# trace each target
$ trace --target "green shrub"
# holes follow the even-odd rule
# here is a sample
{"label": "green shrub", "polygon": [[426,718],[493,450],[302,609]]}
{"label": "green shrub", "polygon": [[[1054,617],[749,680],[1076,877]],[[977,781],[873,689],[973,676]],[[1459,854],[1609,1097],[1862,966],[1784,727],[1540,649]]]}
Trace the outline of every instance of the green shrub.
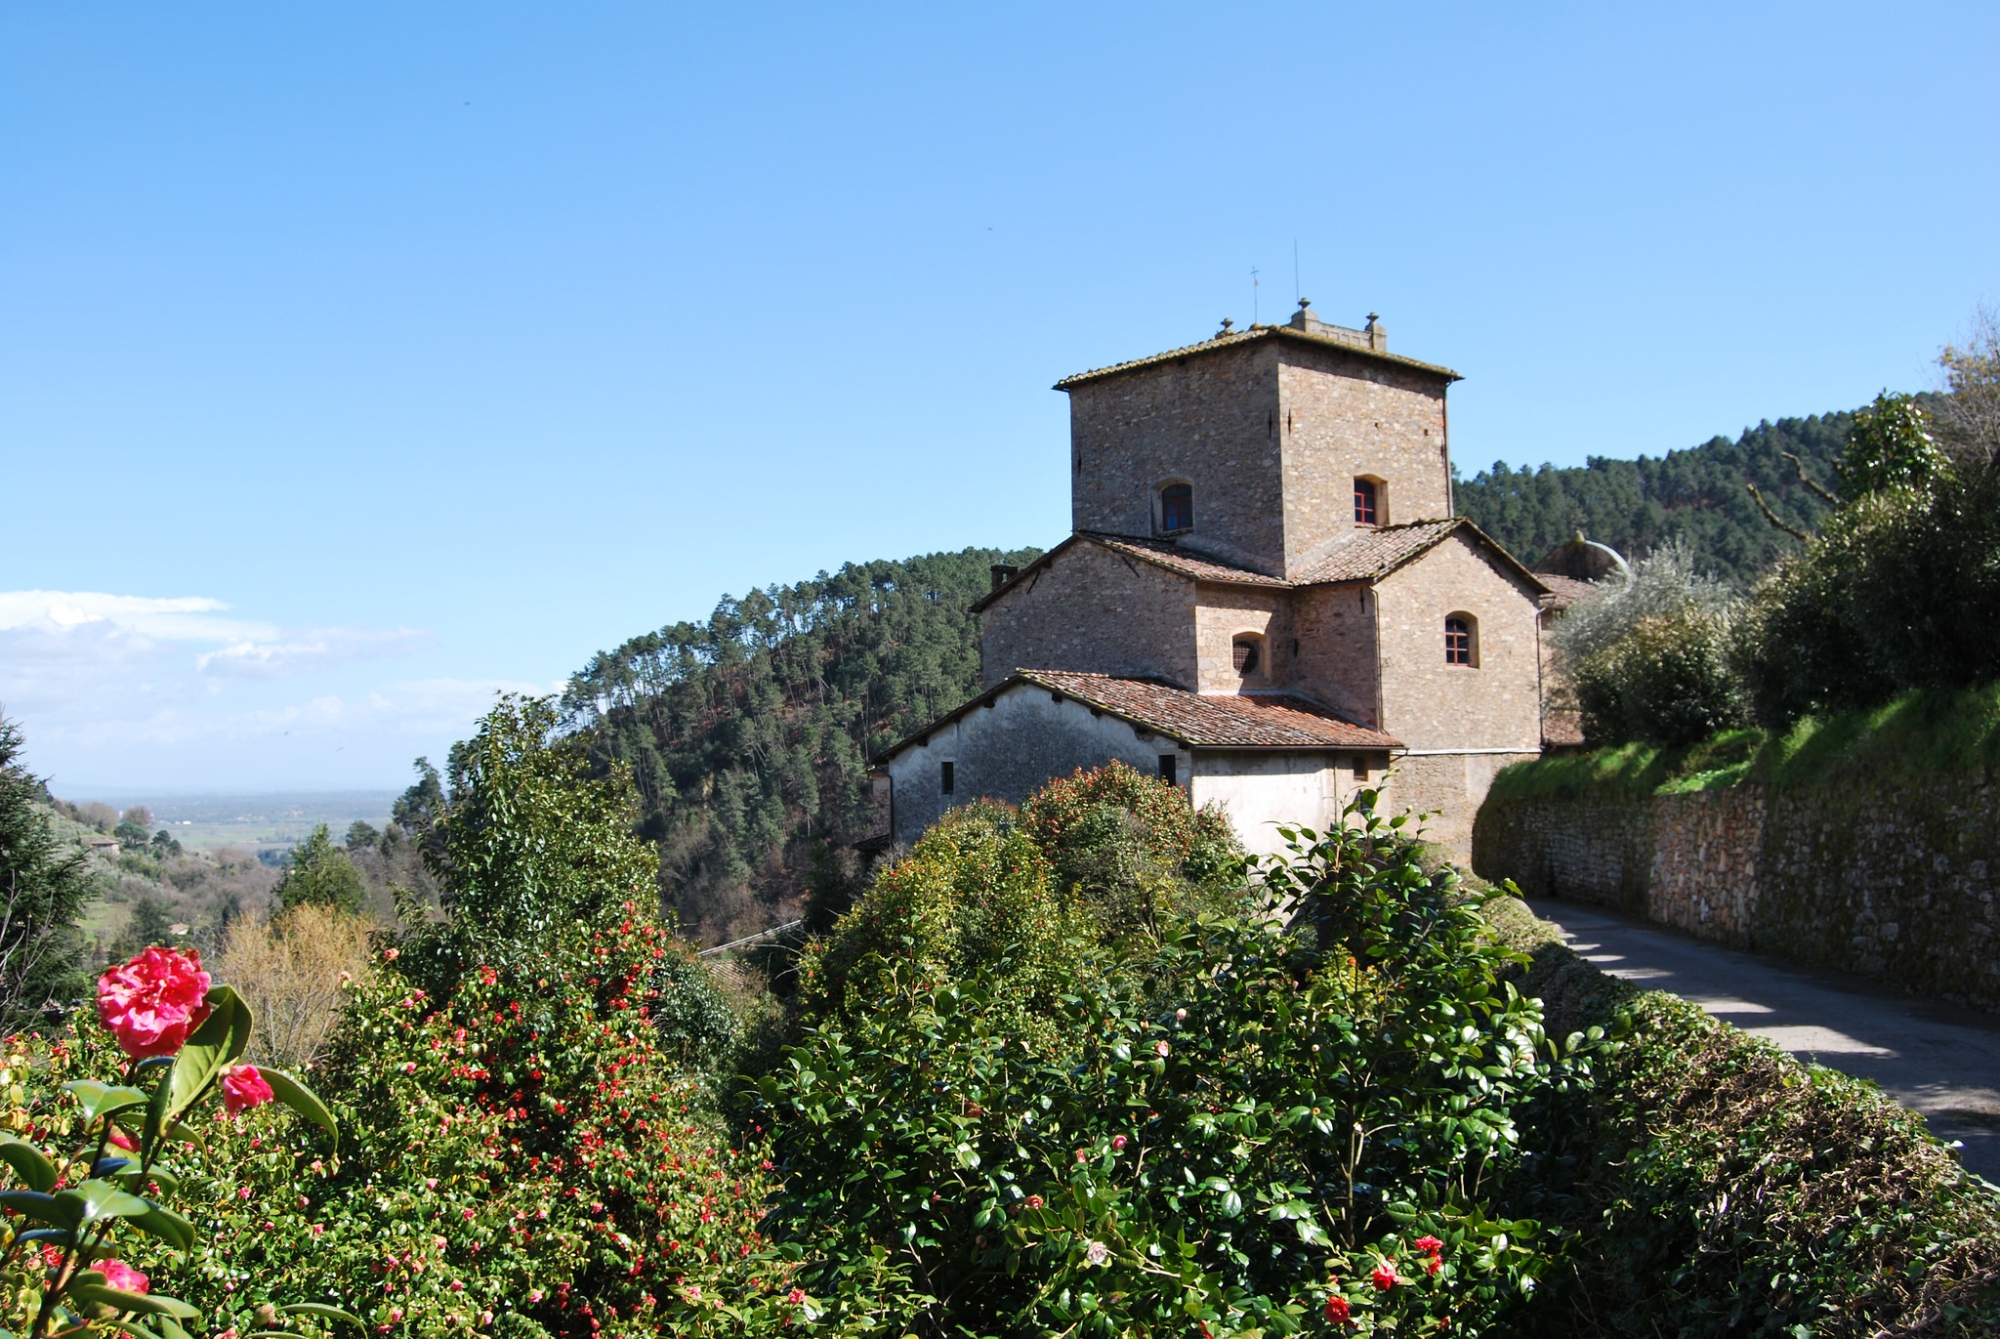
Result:
{"label": "green shrub", "polygon": [[290,863],[274,888],[273,895],[281,910],[310,906],[328,908],[351,915],[361,913],[367,885],[346,852],[332,845],[327,824],[319,824],[304,843],[292,849]]}
{"label": "green shrub", "polygon": [[1663,746],[1686,745],[1744,723],[1745,713],[1741,684],[1729,660],[1729,623],[1711,611],[1691,607],[1671,614],[1653,615],[1637,621],[1623,638],[1576,664],[1571,673],[1586,739],[1613,744],[1636,741]]}
{"label": "green shrub", "polygon": [[1513,1178],[1502,1193],[1509,1212],[1534,1212],[1567,1241],[1563,1258],[1516,1332],[1550,1336],[1769,1335],[1823,1339],[1919,1333],[1970,1338],[2000,1332],[2000,1197],[1924,1133],[1922,1120],[1865,1082],[1797,1061],[1665,992],[1640,991],[1581,960],[1515,901],[1501,898],[1486,905],[1489,924],[1500,938],[1534,956],[1521,988],[1545,1001],[1550,1029],[1603,1027],[1622,1038],[1598,1065],[1593,1085],[1556,1092],[1528,1126],[1531,1176]]}
{"label": "green shrub", "polygon": [[[1265,872],[1264,897],[1308,912],[1295,930],[1264,916],[1161,917],[1156,946],[1114,963],[1094,927],[1061,918],[1033,881],[1050,873],[991,813],[947,819],[843,923],[848,1003],[866,980],[866,1006],[817,1015],[762,1086],[786,1182],[768,1227],[830,1331],[852,1334],[1356,1333],[1329,1320],[1329,1300],[1351,1311],[1360,1332],[1486,1332],[1525,1298],[1544,1263],[1532,1224],[1495,1218],[1488,1188],[1514,1158],[1516,1108],[1547,1085],[1585,1072],[1543,1060],[1538,1009],[1498,980],[1513,955],[1491,945],[1450,870],[1426,871],[1418,847],[1363,807],[1340,832],[1300,835],[1295,858]],[[941,956],[933,944],[964,944],[912,908],[911,888],[925,889],[921,910],[943,920],[953,905],[991,906],[996,898],[1049,914],[1032,933],[986,939],[987,953]],[[1069,963],[1044,1034],[1024,1039],[1016,997],[1026,961]]]}
{"label": "green shrub", "polygon": [[2000,670],[2000,622],[1985,613],[2000,607],[2000,469],[1978,468],[1940,473],[1926,488],[1888,487],[1859,497],[1833,514],[1805,553],[1787,562],[1759,589],[1746,631],[1743,667],[1759,720],[1782,727],[1806,715],[1874,706],[1916,688],[1964,688],[1991,681]]}

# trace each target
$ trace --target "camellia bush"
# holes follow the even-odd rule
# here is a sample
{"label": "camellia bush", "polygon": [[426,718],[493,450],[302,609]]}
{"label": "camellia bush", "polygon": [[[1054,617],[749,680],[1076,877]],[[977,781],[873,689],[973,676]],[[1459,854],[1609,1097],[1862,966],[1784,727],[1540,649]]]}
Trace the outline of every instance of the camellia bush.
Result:
{"label": "camellia bush", "polygon": [[[1138,953],[1116,928],[1099,934],[1050,881],[1051,853],[1029,833],[1032,799],[1016,824],[995,805],[957,812],[926,835],[801,966],[819,1011],[760,1087],[785,1185],[766,1227],[823,1331],[857,1335],[1490,1333],[1531,1294],[1548,1257],[1536,1225],[1495,1215],[1492,1187],[1518,1160],[1517,1112],[1544,1090],[1585,1076],[1593,1046],[1573,1038],[1561,1060],[1542,1035],[1538,1008],[1502,979],[1519,957],[1494,945],[1451,870],[1427,870],[1399,820],[1379,819],[1366,793],[1332,833],[1294,832],[1292,856],[1264,867],[1237,909],[1160,922],[1155,946]],[[956,906],[986,909],[976,939],[943,934]],[[1041,999],[1046,1027],[1023,1026],[1022,996]]]}
{"label": "camellia bush", "polygon": [[[194,1222],[163,1203],[182,1187],[181,1167],[207,1140],[197,1113],[212,1109],[220,1122],[276,1100],[320,1126],[329,1142],[337,1136],[333,1117],[307,1086],[280,1070],[239,1063],[254,1030],[250,1010],[230,986],[213,983],[196,953],[153,947],[102,974],[96,986],[100,1028],[54,1046],[20,1034],[10,1040],[0,1080],[12,1084],[11,1133],[0,1138],[0,1158],[23,1184],[0,1192],[7,1238],[0,1264],[0,1309],[12,1334],[35,1337],[73,1333],[93,1325],[149,1339],[185,1339],[183,1323],[201,1316],[198,1307],[153,1289],[163,1271],[146,1272],[120,1257],[141,1252],[185,1266],[204,1242]],[[340,1309],[308,1302],[270,1307],[270,1324],[280,1316],[360,1324]],[[39,1067],[41,1100],[30,1104],[28,1079]]]}

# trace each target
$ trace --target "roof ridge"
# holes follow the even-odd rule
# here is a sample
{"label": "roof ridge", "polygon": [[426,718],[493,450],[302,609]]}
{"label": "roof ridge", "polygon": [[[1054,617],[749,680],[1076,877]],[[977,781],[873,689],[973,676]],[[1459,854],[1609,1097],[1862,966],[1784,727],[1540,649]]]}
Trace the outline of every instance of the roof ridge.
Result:
{"label": "roof ridge", "polygon": [[1283,325],[1254,324],[1246,330],[1230,332],[1158,353],[1086,370],[1060,379],[1052,388],[1065,391],[1076,385],[1101,377],[1166,361],[1269,338],[1289,338],[1315,346],[1340,350],[1363,357],[1386,361],[1443,376],[1452,381],[1463,379],[1461,375],[1447,367]]}

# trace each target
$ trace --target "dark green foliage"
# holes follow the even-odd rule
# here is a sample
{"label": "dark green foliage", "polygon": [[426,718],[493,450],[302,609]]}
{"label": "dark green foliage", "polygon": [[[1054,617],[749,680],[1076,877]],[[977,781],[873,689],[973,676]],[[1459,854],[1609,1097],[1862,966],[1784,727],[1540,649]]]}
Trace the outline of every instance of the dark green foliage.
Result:
{"label": "dark green foliage", "polygon": [[[764,1085],[788,1179],[769,1226],[830,1324],[844,1332],[994,1335],[1343,1332],[1322,1319],[1327,1298],[1338,1297],[1365,1323],[1430,1334],[1447,1314],[1454,1334],[1477,1335],[1520,1303],[1541,1263],[1534,1223],[1497,1220],[1486,1187],[1514,1159],[1514,1109],[1551,1082],[1583,1077],[1582,1056],[1558,1066],[1539,1058],[1539,1011],[1497,979],[1512,956],[1494,947],[1450,870],[1426,870],[1414,845],[1361,805],[1341,832],[1300,835],[1296,860],[1269,873],[1264,895],[1311,908],[1297,930],[1256,915],[1167,920],[1137,956],[1119,959],[1104,928],[1061,911],[1084,900],[1049,889],[1052,867],[1127,849],[1125,838],[1072,795],[1056,806],[1081,824],[1042,823],[1046,850],[994,810],[950,816],[858,902],[829,953],[806,960],[809,974],[844,952],[842,1011],[809,1015],[810,1028]],[[1061,974],[1034,1031],[1023,1027],[1021,996],[1044,991],[1049,967]],[[1402,1276],[1386,1294],[1367,1281],[1378,1265]],[[1436,1268],[1414,1242],[1428,1234],[1438,1241]]]}
{"label": "dark green foliage", "polygon": [[159,898],[148,894],[143,894],[132,903],[130,919],[115,957],[127,958],[152,945],[171,945],[175,942],[171,931],[172,919],[168,906]]}
{"label": "dark green foliage", "polygon": [[1799,1062],[1707,1015],[1698,1005],[1606,977],[1559,942],[1518,903],[1489,903],[1489,919],[1504,940],[1535,957],[1522,988],[1545,999],[1551,1031],[1602,1025],[1623,1039],[1599,1064],[1594,1086],[1556,1095],[1531,1133],[1536,1177],[1510,1181],[1505,1193],[1571,1236],[1565,1266],[1551,1275],[1516,1332],[1552,1336],[1804,1336],[1824,1339],[1921,1333],[1970,1339],[2000,1332],[2000,1198],[1923,1133],[1922,1120],[1864,1082]]}
{"label": "dark green foliage", "polygon": [[361,820],[355,820],[349,827],[345,835],[344,844],[350,851],[364,849],[375,849],[380,843],[383,835],[370,824]]}
{"label": "dark green foliage", "polygon": [[1578,664],[1572,674],[1585,737],[1594,743],[1614,744],[1638,741],[1664,746],[1687,745],[1745,723],[1742,687],[1729,658],[1727,622],[1703,610],[1691,608],[1672,614],[1642,618],[1624,638]]}
{"label": "dark green foliage", "polygon": [[1697,448],[1629,461],[1592,456],[1584,467],[1513,469],[1503,462],[1455,484],[1456,507],[1516,556],[1529,563],[1579,532],[1632,558],[1642,556],[1677,538],[1686,541],[1700,569],[1745,584],[1798,544],[1766,521],[1744,486],[1753,481],[1783,520],[1809,532],[1831,507],[1802,483],[1782,452],[1798,455],[1811,478],[1830,483],[1845,448],[1851,415],[1833,414],[1759,424],[1734,441],[1720,436]]}
{"label": "dark green foliage", "polygon": [[392,822],[408,832],[422,834],[428,830],[444,803],[444,793],[440,774],[423,756],[412,763],[420,779],[405,790],[392,807]]}
{"label": "dark green foliage", "polygon": [[304,843],[294,848],[290,864],[274,889],[274,897],[282,910],[307,905],[323,906],[354,914],[361,912],[367,884],[345,852],[332,845],[327,825],[321,823]]}
{"label": "dark green foliage", "polygon": [[455,971],[475,961],[529,972],[540,945],[558,926],[597,923],[611,904],[628,899],[653,900],[658,867],[650,850],[634,838],[630,777],[621,766],[597,776],[582,736],[560,734],[554,700],[506,696],[483,718],[475,736],[452,747],[449,798],[430,820],[435,843],[424,854],[451,914],[449,924],[415,936],[433,954],[440,995]]}
{"label": "dark green foliage", "polygon": [[663,893],[685,923],[714,942],[797,914],[817,870],[828,888],[851,889],[827,854],[869,835],[865,760],[873,752],[974,695],[979,673],[977,621],[967,607],[990,588],[990,565],[1031,561],[1037,551],[968,551],[844,566],[836,573],[723,600],[705,623],[680,622],[595,656],[573,679],[563,702],[572,722],[587,727],[595,759],[629,765],[641,798],[644,831],[661,850]]}
{"label": "dark green foliage", "polygon": [[647,983],[653,993],[650,1006],[661,1052],[678,1060],[687,1070],[712,1071],[731,1054],[739,1033],[738,1019],[698,958],[682,953],[668,953],[654,966]]}
{"label": "dark green foliage", "polygon": [[12,1031],[34,1020],[48,1001],[65,1004],[83,993],[87,983],[76,926],[81,910],[93,889],[83,852],[61,850],[42,806],[49,801],[42,783],[18,764],[24,741],[16,724],[0,716],[0,1029]]}
{"label": "dark green foliage", "polygon": [[1837,467],[1841,496],[1849,501],[1886,488],[1927,488],[1947,466],[1947,459],[1934,440],[1928,415],[1910,396],[1883,391],[1871,405],[1853,414],[1848,444]]}
{"label": "dark green foliage", "polygon": [[1758,718],[1779,727],[1812,713],[1871,706],[1915,688],[1973,686],[2000,674],[2000,670],[2000,470],[1982,466],[1941,473],[1924,489],[1894,486],[1860,496],[1827,519],[1807,553],[1786,564],[1758,594],[1744,660]]}

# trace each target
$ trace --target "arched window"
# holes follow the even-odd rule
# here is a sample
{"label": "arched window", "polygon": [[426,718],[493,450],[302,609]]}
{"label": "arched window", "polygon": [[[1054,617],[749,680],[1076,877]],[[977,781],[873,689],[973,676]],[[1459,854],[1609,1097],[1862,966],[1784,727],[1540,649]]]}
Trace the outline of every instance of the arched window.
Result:
{"label": "arched window", "polygon": [[1194,524],[1194,514],[1191,485],[1184,483],[1166,485],[1160,492],[1160,527],[1163,534],[1193,529]]}
{"label": "arched window", "polygon": [[1233,639],[1232,650],[1232,664],[1236,672],[1245,677],[1252,677],[1262,674],[1264,665],[1263,639],[1255,634],[1240,634]]}
{"label": "arched window", "polygon": [[1447,617],[1445,621],[1445,659],[1447,664],[1470,666],[1477,666],[1477,622],[1470,614],[1458,613]]}
{"label": "arched window", "polygon": [[1354,519],[1356,524],[1373,526],[1381,523],[1380,514],[1378,481],[1358,476],[1354,481]]}

